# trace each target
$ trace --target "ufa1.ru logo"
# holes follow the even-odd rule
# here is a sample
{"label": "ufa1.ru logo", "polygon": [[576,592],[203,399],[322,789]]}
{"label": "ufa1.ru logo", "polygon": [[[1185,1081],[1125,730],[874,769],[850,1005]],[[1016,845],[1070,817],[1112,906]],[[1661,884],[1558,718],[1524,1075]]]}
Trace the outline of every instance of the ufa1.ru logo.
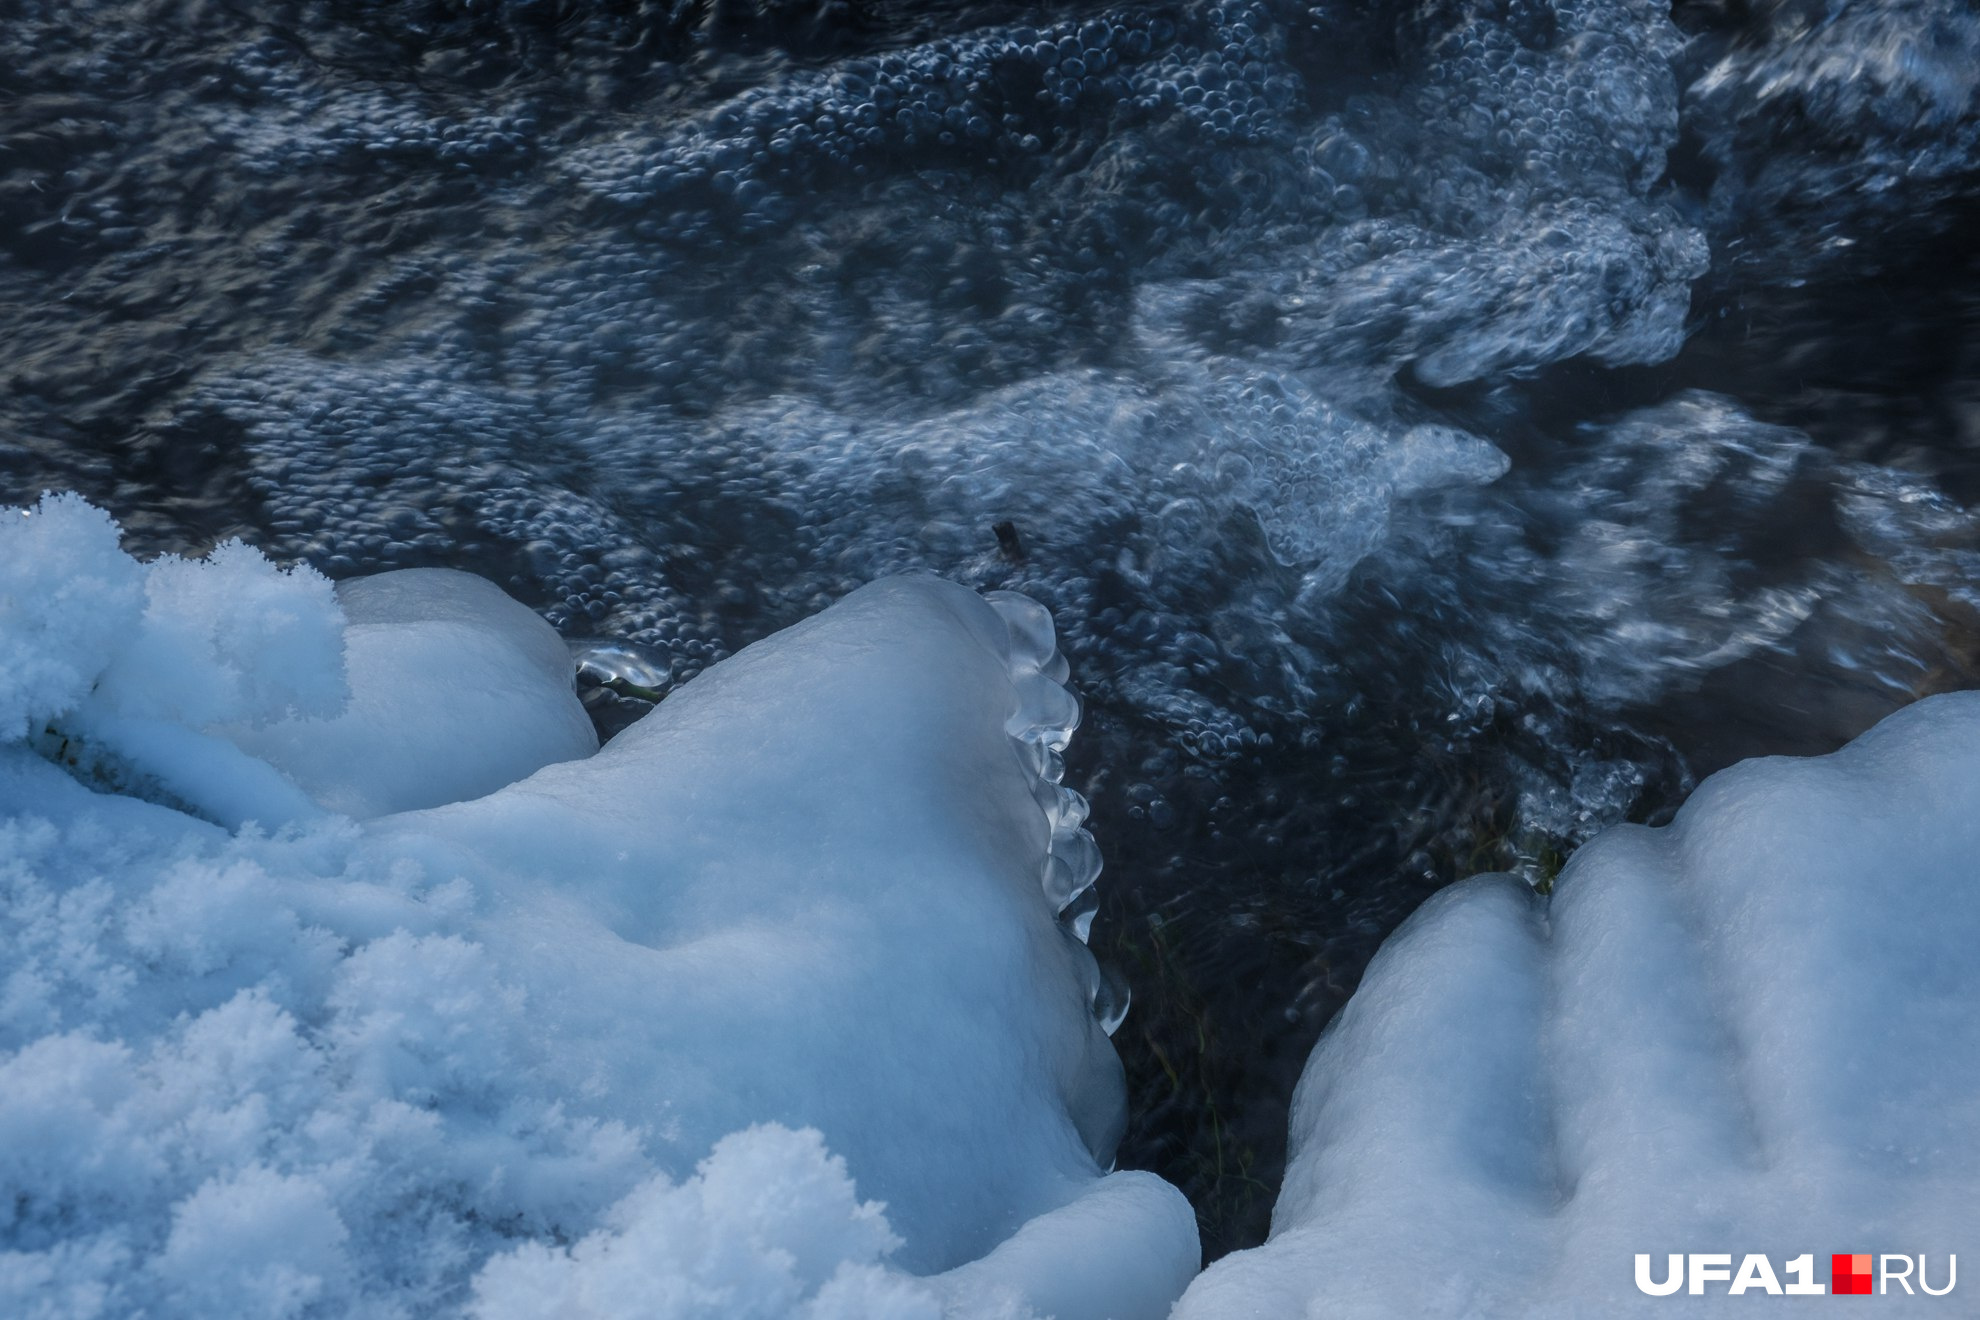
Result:
{"label": "ufa1.ru logo", "polygon": [[1804,1254],[1788,1260],[1779,1275],[1767,1255],[1745,1254],[1737,1271],[1732,1268],[1733,1256],[1722,1253],[1668,1254],[1663,1279],[1653,1279],[1650,1254],[1635,1255],[1635,1283],[1641,1292],[1654,1296],[1669,1296],[1684,1288],[1691,1295],[1706,1295],[1709,1285],[1720,1284],[1729,1296],[1751,1292],[1775,1295],[1860,1295],[1901,1293],[1943,1296],[1952,1292],[1956,1283],[1956,1255],[1946,1256],[1944,1287],[1933,1287],[1928,1281],[1928,1255],[1832,1254],[1829,1285],[1814,1281],[1814,1254]]}

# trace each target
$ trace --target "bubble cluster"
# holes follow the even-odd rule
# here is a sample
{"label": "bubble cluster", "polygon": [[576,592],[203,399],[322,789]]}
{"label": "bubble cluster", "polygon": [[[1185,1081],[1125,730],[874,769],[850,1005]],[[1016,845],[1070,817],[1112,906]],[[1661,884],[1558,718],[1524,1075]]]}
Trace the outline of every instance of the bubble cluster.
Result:
{"label": "bubble cluster", "polygon": [[1417,77],[1392,97],[1355,96],[1290,137],[1306,193],[1325,199],[1334,222],[1263,264],[1253,254],[1237,271],[1146,290],[1140,316],[1155,328],[1249,347],[1287,365],[1362,364],[1412,367],[1428,384],[1443,386],[1583,355],[1614,363],[1659,361],[1680,347],[1690,285],[1708,266],[1704,243],[1667,197],[1663,169],[1678,128],[1677,90],[1670,65],[1678,33],[1654,6],[1620,3],[1428,7],[1402,21],[1399,36],[1416,43]]}
{"label": "bubble cluster", "polygon": [[[1434,516],[1439,493],[1491,481],[1504,469],[1491,416],[1443,417],[1420,394],[1515,378],[1564,362],[1653,363],[1676,352],[1707,252],[1665,167],[1679,136],[1679,29],[1645,0],[1522,0],[1383,11],[1277,3],[1123,6],[1033,26],[994,21],[818,54],[817,37],[769,20],[581,17],[567,6],[380,5],[288,29],[158,26],[208,77],[160,96],[161,150],[114,118],[89,128],[58,112],[141,52],[125,35],[83,36],[53,11],[32,15],[43,124],[79,189],[55,222],[75,279],[64,305],[33,304],[8,411],[16,431],[133,429],[162,481],[197,465],[219,530],[250,530],[334,575],[432,563],[489,569],[570,634],[616,637],[665,657],[674,679],[880,573],[918,566],[1035,593],[1059,614],[1084,682],[1214,762],[1268,746],[1276,723],[1339,698],[1340,593],[1397,555],[1445,573],[1458,553],[1518,591],[1648,599],[1656,574],[1603,537],[1590,508],[1563,510],[1582,586],[1522,579],[1517,537],[1453,552]],[[1589,635],[1522,624],[1437,653],[1462,727],[1484,673],[1549,673],[1587,700],[1707,664],[1678,644],[1608,648],[1600,617],[1569,614]],[[1918,120],[1957,121],[1958,87],[1890,56],[1887,83],[1930,90]],[[104,384],[75,350],[107,339],[125,344],[135,368]],[[1466,536],[1541,516],[1492,496]],[[1671,584],[1673,597],[1712,598],[1709,571]],[[194,142],[210,186],[182,186]],[[1009,522],[1023,557],[1001,552],[990,529]],[[1651,519],[1639,539],[1655,544],[1686,530]],[[103,236],[139,235],[121,256]]]}
{"label": "bubble cluster", "polygon": [[537,122],[526,105],[481,114],[413,89],[358,85],[324,86],[302,51],[278,39],[268,38],[240,46],[216,80],[213,126],[217,144],[237,158],[242,169],[271,177],[332,165],[355,170],[392,171],[469,170],[500,173],[518,167],[534,150]]}
{"label": "bubble cluster", "polygon": [[[730,214],[743,234],[782,228],[799,212],[794,196],[847,176],[864,177],[881,168],[963,162],[971,168],[1000,167],[1066,147],[1099,120],[1117,131],[1174,123],[1213,143],[1276,143],[1285,137],[1284,113],[1300,100],[1300,81],[1284,64],[1276,27],[1263,5],[1214,5],[1179,20],[1166,14],[1120,10],[1040,28],[1017,26],[988,35],[936,40],[871,58],[857,58],[747,89],[655,134],[650,120],[628,116],[612,139],[572,154],[567,165],[586,188],[624,206],[664,205]],[[692,214],[671,219],[668,232],[694,229]]]}

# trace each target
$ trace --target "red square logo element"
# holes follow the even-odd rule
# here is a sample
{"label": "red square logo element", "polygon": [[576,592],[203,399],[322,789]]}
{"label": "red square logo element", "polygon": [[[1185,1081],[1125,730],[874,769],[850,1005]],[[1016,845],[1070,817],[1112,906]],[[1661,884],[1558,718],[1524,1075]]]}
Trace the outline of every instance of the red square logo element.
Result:
{"label": "red square logo element", "polygon": [[1872,1256],[1868,1254],[1832,1254],[1832,1272],[1831,1293],[1837,1295],[1867,1295],[1872,1293]]}

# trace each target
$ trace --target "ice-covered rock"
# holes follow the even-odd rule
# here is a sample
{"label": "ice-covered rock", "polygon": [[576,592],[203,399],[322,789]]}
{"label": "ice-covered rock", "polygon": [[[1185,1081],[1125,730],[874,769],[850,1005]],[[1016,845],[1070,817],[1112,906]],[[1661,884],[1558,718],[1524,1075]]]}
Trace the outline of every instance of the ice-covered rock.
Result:
{"label": "ice-covered rock", "polygon": [[[751,1117],[822,1129],[867,1193],[882,1198],[905,1229],[904,1261],[941,1268],[983,1253],[1020,1222],[1057,1205],[1109,1158],[1125,1117],[1120,1068],[1093,1009],[1104,989],[1093,959],[1058,911],[1092,883],[1090,845],[1049,771],[1077,713],[1050,667],[1057,657],[1043,612],[918,576],[882,581],[690,682],[592,758],[550,767],[500,795],[380,822],[379,839],[436,869],[482,876],[490,909],[477,934],[533,1003],[551,1068],[610,1099],[613,1118],[672,1131],[685,1150],[700,1152],[738,1124],[737,1094],[750,1096]],[[1082,868],[1055,903],[1043,887],[1055,853]],[[797,1021],[860,1023],[856,1052],[842,1030],[791,1030]],[[555,930],[558,958],[530,955]],[[1041,630],[1013,632],[1000,609]],[[583,967],[584,992],[572,993],[573,965]],[[727,1049],[750,1038],[775,1048]]]}
{"label": "ice-covered rock", "polygon": [[[1634,1285],[1634,1254],[1649,1253],[1661,1280],[1668,1253],[1767,1253],[1775,1266],[1814,1253],[1824,1283],[1833,1252],[1930,1253],[1939,1287],[1949,1254],[1972,1250],[1980,1225],[1980,892],[1980,693],[1929,698],[1900,712],[1831,757],[1752,760],[1706,780],[1668,828],[1615,827],[1578,852],[1547,899],[1506,876],[1479,877],[1438,895],[1390,940],[1310,1060],[1294,1104],[1291,1164],[1267,1245],[1223,1260],[1189,1289],[1177,1320],[1310,1315],[1498,1317],[1677,1314],[1726,1307],[1723,1283],[1698,1296],[1650,1298]],[[1883,1298],[1890,1314],[1931,1313],[1931,1297]]]}
{"label": "ice-covered rock", "polygon": [[[5,605],[13,648],[0,687],[22,714],[0,749],[0,1314],[297,1316],[312,1313],[646,1316],[1161,1316],[1197,1266],[1194,1217],[1178,1193],[1148,1174],[1106,1173],[1124,1116],[1120,1067],[1106,1038],[1121,1001],[1082,943],[1098,864],[1079,798],[1056,782],[1077,713],[1046,612],[1020,596],[984,597],[928,576],[887,580],[703,673],[596,755],[561,761],[488,793],[492,739],[566,737],[570,665],[562,644],[491,587],[450,574],[390,574],[342,590],[350,700],[333,714],[305,702],[342,685],[329,584],[232,549],[205,564],[123,562],[109,524],[79,502],[51,500],[9,532]],[[182,810],[189,794],[242,808],[249,769],[303,803],[278,831]],[[181,669],[146,666],[144,598],[169,574]],[[251,750],[264,750],[325,802],[383,810],[414,783],[461,800],[358,822],[315,803]],[[97,761],[70,756],[49,726],[92,729]],[[108,705],[120,667],[133,672],[127,705]],[[501,690],[463,693],[485,662]]]}

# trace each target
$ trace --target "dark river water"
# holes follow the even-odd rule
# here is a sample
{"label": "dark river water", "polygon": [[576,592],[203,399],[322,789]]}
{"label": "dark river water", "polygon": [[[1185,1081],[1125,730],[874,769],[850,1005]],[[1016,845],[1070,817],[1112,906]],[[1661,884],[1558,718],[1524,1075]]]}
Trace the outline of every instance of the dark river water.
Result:
{"label": "dark river water", "polygon": [[431,564],[485,572],[567,632],[633,646],[662,688],[879,575],[912,567],[1030,593],[1054,609],[1088,713],[1070,765],[1109,863],[1093,945],[1126,976],[1135,1007],[1119,1033],[1134,1111],[1121,1164],[1158,1170],[1197,1204],[1211,1255],[1261,1239],[1282,1163],[1287,1099],[1304,1056],[1384,935],[1440,884],[1496,868],[1548,883],[1568,850],[1610,821],[1661,819],[1703,774],[1746,755],[1825,751],[1920,694],[1973,685],[1980,623],[1980,14],[1970,2],[1656,4],[1645,0],[1443,0],[1042,6],[861,0],[315,0],[0,0],[0,496],[73,487],[115,512],[141,552],[200,550],[232,534],[336,576]]}

